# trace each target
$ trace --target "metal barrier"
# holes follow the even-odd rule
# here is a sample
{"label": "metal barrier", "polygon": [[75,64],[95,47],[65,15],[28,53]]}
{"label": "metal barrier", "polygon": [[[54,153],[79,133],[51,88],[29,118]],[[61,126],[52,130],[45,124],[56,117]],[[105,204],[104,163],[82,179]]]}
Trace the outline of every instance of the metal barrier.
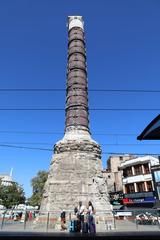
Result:
{"label": "metal barrier", "polygon": [[[94,216],[94,218],[97,232],[116,231],[160,231],[160,210],[146,209],[137,209],[135,210],[117,210],[110,212],[103,212],[105,211],[97,212]],[[61,231],[61,220],[59,211],[55,212],[51,211],[50,212],[33,210],[20,210],[4,210],[0,212],[0,231],[24,231],[53,232],[57,232]],[[76,219],[76,216],[73,211],[66,211],[66,230],[64,231],[69,231],[69,224],[70,220]]]}

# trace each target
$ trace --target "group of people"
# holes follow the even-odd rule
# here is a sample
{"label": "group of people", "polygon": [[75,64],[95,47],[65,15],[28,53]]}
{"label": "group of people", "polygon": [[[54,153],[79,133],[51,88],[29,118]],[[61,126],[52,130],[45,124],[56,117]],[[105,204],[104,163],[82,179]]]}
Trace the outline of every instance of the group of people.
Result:
{"label": "group of people", "polygon": [[[94,233],[96,232],[95,221],[94,214],[95,216],[95,209],[91,201],[88,202],[87,206],[84,206],[80,200],[78,206],[74,208],[74,213],[76,217],[77,221],[79,224],[79,230],[82,231],[85,227],[88,228],[88,229],[90,233]],[[66,213],[64,209],[61,214],[61,230],[66,230],[67,228],[65,224],[66,222]]]}

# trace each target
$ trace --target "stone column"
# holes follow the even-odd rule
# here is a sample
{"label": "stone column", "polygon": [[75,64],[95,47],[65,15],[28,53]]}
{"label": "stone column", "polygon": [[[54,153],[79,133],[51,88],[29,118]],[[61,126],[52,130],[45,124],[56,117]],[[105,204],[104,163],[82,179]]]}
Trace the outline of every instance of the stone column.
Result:
{"label": "stone column", "polygon": [[65,131],[64,137],[54,145],[54,154],[51,163],[48,178],[45,184],[43,197],[41,205],[41,210],[50,211],[60,211],[63,209],[70,211],[72,211],[79,201],[82,201],[85,206],[87,205],[88,201],[92,201],[97,213],[101,213],[102,215],[111,214],[111,208],[107,190],[107,186],[103,177],[101,155],[101,149],[99,144],[93,140],[90,134],[89,127],[88,99],[86,57],[83,21],[82,16],[70,16],[68,19],[68,58],[67,73],[66,96],[66,108]]}
{"label": "stone column", "polygon": [[152,163],[148,162],[149,173],[151,173],[151,164]]}
{"label": "stone column", "polygon": [[144,176],[145,172],[144,165],[142,164],[141,168],[142,166],[142,173]]}
{"label": "stone column", "polygon": [[132,171],[132,175],[135,175],[135,170],[134,166],[131,167]]}
{"label": "stone column", "polygon": [[86,58],[85,41],[82,17],[70,17],[68,23],[68,56],[67,77],[67,81],[66,104],[66,118],[65,131],[67,132],[73,129],[84,130],[89,131],[88,103],[87,71],[86,64]]}
{"label": "stone column", "polygon": [[144,181],[144,185],[146,193],[148,190],[148,189],[146,181]]}
{"label": "stone column", "polygon": [[155,189],[154,184],[152,179],[151,182],[153,191],[155,191]]}
{"label": "stone column", "polygon": [[134,181],[134,187],[136,193],[137,191],[137,185]]}
{"label": "stone column", "polygon": [[126,188],[124,184],[123,187],[123,193],[126,194]]}

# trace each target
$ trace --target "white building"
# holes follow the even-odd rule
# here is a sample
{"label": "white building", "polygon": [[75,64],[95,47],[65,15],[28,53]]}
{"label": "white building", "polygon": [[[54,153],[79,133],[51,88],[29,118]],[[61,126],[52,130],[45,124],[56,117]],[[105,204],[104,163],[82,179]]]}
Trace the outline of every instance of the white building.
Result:
{"label": "white building", "polygon": [[12,174],[13,170],[12,168],[10,174],[0,174],[1,185],[2,184],[4,186],[10,186],[14,183],[14,179],[13,181]]}
{"label": "white building", "polygon": [[122,181],[123,188],[123,192],[125,195],[124,203],[129,204],[135,203],[150,202],[154,202],[154,193],[153,195],[154,189],[154,185],[151,171],[151,167],[159,164],[159,159],[156,158],[151,156],[142,156],[144,157],[139,157],[128,160],[121,162],[121,167],[120,167],[123,172]]}

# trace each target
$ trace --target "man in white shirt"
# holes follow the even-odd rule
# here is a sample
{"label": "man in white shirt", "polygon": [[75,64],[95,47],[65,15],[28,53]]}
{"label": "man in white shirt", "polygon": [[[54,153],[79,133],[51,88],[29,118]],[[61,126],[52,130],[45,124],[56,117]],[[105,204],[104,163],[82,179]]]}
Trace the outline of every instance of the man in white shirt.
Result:
{"label": "man in white shirt", "polygon": [[81,223],[81,229],[84,222],[85,206],[82,205],[82,201],[79,201],[79,204],[77,208],[78,209],[77,216],[79,219]]}

